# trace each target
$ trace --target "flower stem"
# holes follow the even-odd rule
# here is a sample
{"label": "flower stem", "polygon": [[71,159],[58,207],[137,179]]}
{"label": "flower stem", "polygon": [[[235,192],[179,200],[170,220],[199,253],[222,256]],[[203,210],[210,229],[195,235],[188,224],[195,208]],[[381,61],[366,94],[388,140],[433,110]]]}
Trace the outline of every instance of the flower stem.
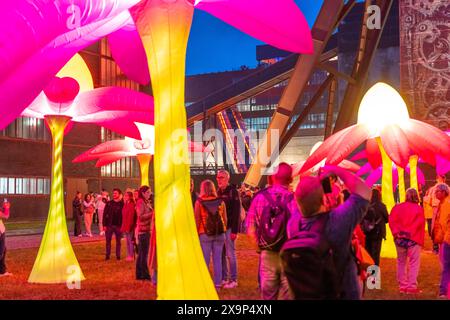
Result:
{"label": "flower stem", "polygon": [[48,217],[44,233],[36,260],[28,280],[31,283],[61,283],[78,282],[85,279],[73,250],[67,229],[64,202],[62,155],[64,131],[71,118],[64,116],[46,116],[45,120],[51,132],[52,138],[52,172],[50,202]]}

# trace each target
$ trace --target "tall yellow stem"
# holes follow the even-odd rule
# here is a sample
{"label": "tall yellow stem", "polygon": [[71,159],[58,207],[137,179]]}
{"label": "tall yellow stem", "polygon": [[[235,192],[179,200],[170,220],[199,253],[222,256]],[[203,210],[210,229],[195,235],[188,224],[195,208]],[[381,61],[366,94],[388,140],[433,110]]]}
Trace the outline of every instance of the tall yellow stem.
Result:
{"label": "tall yellow stem", "polygon": [[412,156],[411,156],[409,160],[410,172],[410,187],[416,189],[416,191],[419,191],[418,186],[417,170],[418,160],[418,156],[416,155]]}
{"label": "tall yellow stem", "polygon": [[[392,185],[392,162],[385,151],[382,145],[381,138],[377,137],[376,140],[378,144],[382,158],[382,163],[383,167],[382,172],[382,201],[386,206],[389,213],[395,204]],[[387,228],[386,242],[384,240],[381,252],[381,256],[384,257],[392,258],[396,257],[396,251],[394,243],[392,234],[389,228]]]}
{"label": "tall yellow stem", "polygon": [[404,174],[404,169],[400,167],[397,167],[398,178],[399,194],[399,198],[400,202],[404,202],[406,197],[405,185]]}
{"label": "tall yellow stem", "polygon": [[148,154],[138,154],[137,157],[139,164],[140,168],[141,180],[141,186],[149,186],[149,167],[152,155]]}
{"label": "tall yellow stem", "polygon": [[85,279],[75,255],[70,240],[67,228],[64,204],[62,155],[64,131],[71,118],[63,116],[46,116],[45,120],[52,134],[52,172],[51,185],[50,204],[47,222],[37,257],[30,275],[28,281],[32,283],[63,283],[76,281],[80,281]]}
{"label": "tall yellow stem", "polygon": [[194,8],[192,2],[185,0],[146,0],[136,10],[136,24],[146,51],[151,76],[155,107],[155,144],[154,167],[155,191],[155,217],[157,242],[158,283],[157,290],[158,299],[217,299],[218,297],[202,253],[196,228],[190,194],[190,182],[189,157],[187,139],[187,124],[184,97],[185,57]]}

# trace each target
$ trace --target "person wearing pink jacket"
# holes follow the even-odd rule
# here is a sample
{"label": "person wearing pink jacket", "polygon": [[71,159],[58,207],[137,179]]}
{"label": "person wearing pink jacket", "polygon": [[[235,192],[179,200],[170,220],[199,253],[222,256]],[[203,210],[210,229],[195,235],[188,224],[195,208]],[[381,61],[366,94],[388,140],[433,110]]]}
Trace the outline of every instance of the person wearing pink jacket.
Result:
{"label": "person wearing pink jacket", "polygon": [[[408,189],[406,192],[406,201],[394,206],[389,217],[389,225],[393,234],[397,252],[397,279],[399,283],[400,293],[415,294],[422,292],[418,289],[417,279],[420,267],[420,252],[424,244],[425,228],[425,221],[424,210],[419,204],[419,197],[416,189]],[[409,264],[409,274],[405,273]]]}

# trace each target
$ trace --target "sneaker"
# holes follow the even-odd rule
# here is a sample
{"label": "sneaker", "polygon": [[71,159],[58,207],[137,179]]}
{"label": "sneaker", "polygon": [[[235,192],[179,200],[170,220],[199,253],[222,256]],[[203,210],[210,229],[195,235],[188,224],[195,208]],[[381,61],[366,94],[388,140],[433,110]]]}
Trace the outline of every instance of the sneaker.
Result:
{"label": "sneaker", "polygon": [[12,276],[13,274],[9,272],[4,272],[6,273],[0,274],[0,277],[3,277]]}
{"label": "sneaker", "polygon": [[92,238],[94,236],[92,234],[88,234],[90,235],[88,236]]}
{"label": "sneaker", "polygon": [[231,281],[222,287],[224,287],[226,289],[232,289],[237,287],[238,285],[237,281],[231,280],[233,281]]}
{"label": "sneaker", "polygon": [[413,288],[415,289],[407,289],[406,294],[420,294],[424,292],[418,288]]}
{"label": "sneaker", "polygon": [[448,299],[447,295],[443,294],[440,294],[438,297],[439,299],[444,300]]}
{"label": "sneaker", "polygon": [[80,238],[84,236],[81,234],[78,235],[79,239]]}

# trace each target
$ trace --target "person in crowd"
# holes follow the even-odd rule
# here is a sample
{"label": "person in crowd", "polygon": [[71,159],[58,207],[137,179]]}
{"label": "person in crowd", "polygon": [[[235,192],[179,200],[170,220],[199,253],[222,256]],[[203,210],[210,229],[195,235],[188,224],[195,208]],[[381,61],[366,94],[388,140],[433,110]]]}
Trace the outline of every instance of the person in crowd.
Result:
{"label": "person in crowd", "polygon": [[423,198],[423,203],[424,213],[426,221],[428,234],[431,239],[432,239],[432,229],[433,211],[432,200],[431,189],[433,188],[429,188],[426,192],[424,197]]}
{"label": "person in crowd", "polygon": [[450,298],[450,293],[449,289],[450,285],[450,188],[444,183],[436,185],[435,191],[435,195],[439,202],[436,219],[434,224],[433,235],[434,241],[440,245],[440,255],[442,267],[441,279],[439,289],[439,298]]}
{"label": "person in crowd", "polygon": [[381,194],[379,190],[373,187],[372,191],[370,203],[367,214],[365,216],[361,224],[362,230],[365,235],[365,247],[370,255],[374,260],[375,264],[379,266],[381,249],[383,239],[386,239],[386,225],[389,220],[388,212],[386,206],[382,203],[381,198]]}
{"label": "person in crowd", "polygon": [[2,208],[0,208],[0,277],[11,276],[12,276],[12,273],[8,272],[6,266],[6,251],[7,253],[6,244],[6,230],[5,225],[4,225],[2,220],[5,219],[5,220],[9,219],[10,215],[10,203],[5,200],[4,200]]}
{"label": "person in crowd", "polygon": [[[292,298],[287,280],[283,272],[279,252],[284,241],[287,237],[287,221],[292,214],[299,213],[292,193],[288,190],[289,186],[292,182],[292,167],[288,164],[283,162],[279,164],[275,174],[272,177],[272,185],[257,194],[252,201],[247,217],[247,232],[254,240],[258,246],[259,255],[259,275],[261,298],[265,300],[275,300],[279,298],[287,300]],[[280,220],[279,226],[280,230],[280,237],[278,237],[271,242],[266,240],[269,238],[266,235],[267,230],[265,222],[273,212],[273,208],[280,208],[281,211],[277,214]]]}
{"label": "person in crowd", "polygon": [[190,188],[191,198],[193,206],[195,206],[195,204],[198,198],[198,195],[196,191],[195,192],[194,181],[191,177],[190,184]]}
{"label": "person in crowd", "polygon": [[120,230],[122,225],[122,211],[124,204],[122,197],[122,193],[120,189],[116,188],[112,192],[113,199],[107,202],[104,210],[103,221],[103,225],[105,233],[106,239],[106,253],[105,260],[109,260],[111,252],[111,243],[113,235],[115,235],[116,243],[116,259],[120,261],[121,253],[121,239],[122,235]]}
{"label": "person in crowd", "polygon": [[154,213],[153,208],[150,203],[151,189],[147,186],[141,186],[139,190],[139,194],[138,199],[136,203],[137,221],[138,243],[138,256],[136,262],[136,280],[151,280],[148,267],[148,258],[150,242],[150,233],[152,229],[152,221]]}
{"label": "person in crowd", "polygon": [[[288,228],[288,237],[290,238],[298,232],[304,230],[308,231],[315,229],[322,234],[329,244],[333,253],[333,259],[338,279],[335,281],[338,285],[335,290],[335,298],[342,299],[356,300],[361,299],[361,289],[359,282],[357,265],[351,254],[351,242],[355,228],[362,220],[368,208],[371,191],[362,179],[342,168],[334,166],[327,166],[322,169],[319,177],[303,177],[297,186],[295,193],[295,197],[300,210],[301,214],[293,215],[289,221]],[[335,175],[341,179],[351,195],[345,202],[330,211],[327,211],[327,201],[322,182],[331,175]],[[328,294],[327,284],[323,283],[315,289],[324,292],[310,292],[311,296],[318,297]],[[302,298],[302,293],[294,292],[297,298]]]}
{"label": "person in crowd", "polygon": [[223,277],[222,282],[224,288],[229,289],[234,288],[238,286],[237,271],[237,263],[235,247],[235,243],[239,229],[240,224],[241,204],[239,194],[236,188],[229,184],[230,176],[229,172],[225,170],[220,170],[217,174],[218,191],[217,192],[218,196],[223,200],[226,206],[227,220],[227,226],[225,244],[225,250],[222,259],[223,263],[222,270]]}
{"label": "person in crowd", "polygon": [[99,196],[97,196],[97,200],[96,205],[98,217],[98,224],[99,228],[100,236],[104,236],[105,234],[103,226],[103,216],[105,207],[107,202],[110,200],[108,192],[104,189],[103,188]]}
{"label": "person in crowd", "polygon": [[212,255],[214,273],[213,275],[214,283],[217,290],[222,287],[222,252],[224,248],[227,219],[226,206],[223,200],[217,196],[216,188],[211,180],[205,180],[201,183],[200,190],[200,194],[194,206],[194,212],[196,224],[205,261],[208,267]]}
{"label": "person in crowd", "polygon": [[92,197],[90,193],[89,193],[85,195],[83,203],[83,212],[86,231],[86,236],[91,237],[93,237],[91,228],[92,226],[93,216],[95,209],[94,199]]}
{"label": "person in crowd", "polygon": [[[437,198],[435,192],[437,185],[442,184],[446,184],[446,176],[444,175],[439,175],[439,173],[436,177],[436,184],[432,187],[431,187],[429,191],[429,195],[431,196],[431,201],[429,202],[432,206],[433,210],[432,224],[431,229],[433,229],[434,222],[436,218],[437,213],[440,202]],[[439,245],[435,243],[433,243],[433,249],[434,253],[439,254]]]}
{"label": "person in crowd", "polygon": [[[400,293],[413,294],[422,293],[418,286],[417,279],[420,267],[420,252],[424,244],[425,222],[424,210],[419,204],[419,199],[418,192],[411,188],[406,191],[406,198],[405,202],[398,204],[394,206],[389,217],[389,225],[393,235],[397,253],[397,277]],[[409,271],[407,275],[407,267]]]}
{"label": "person in crowd", "polygon": [[75,197],[72,202],[72,210],[74,222],[74,236],[78,237],[82,237],[82,227],[83,208],[83,204],[82,193],[78,191],[77,191]]}
{"label": "person in crowd", "polygon": [[133,242],[134,234],[137,218],[135,204],[133,193],[134,192],[128,191],[124,195],[123,199],[124,201],[124,205],[122,211],[122,222],[121,231],[123,235],[125,235],[127,247],[127,254],[126,261],[134,261],[134,246]]}

